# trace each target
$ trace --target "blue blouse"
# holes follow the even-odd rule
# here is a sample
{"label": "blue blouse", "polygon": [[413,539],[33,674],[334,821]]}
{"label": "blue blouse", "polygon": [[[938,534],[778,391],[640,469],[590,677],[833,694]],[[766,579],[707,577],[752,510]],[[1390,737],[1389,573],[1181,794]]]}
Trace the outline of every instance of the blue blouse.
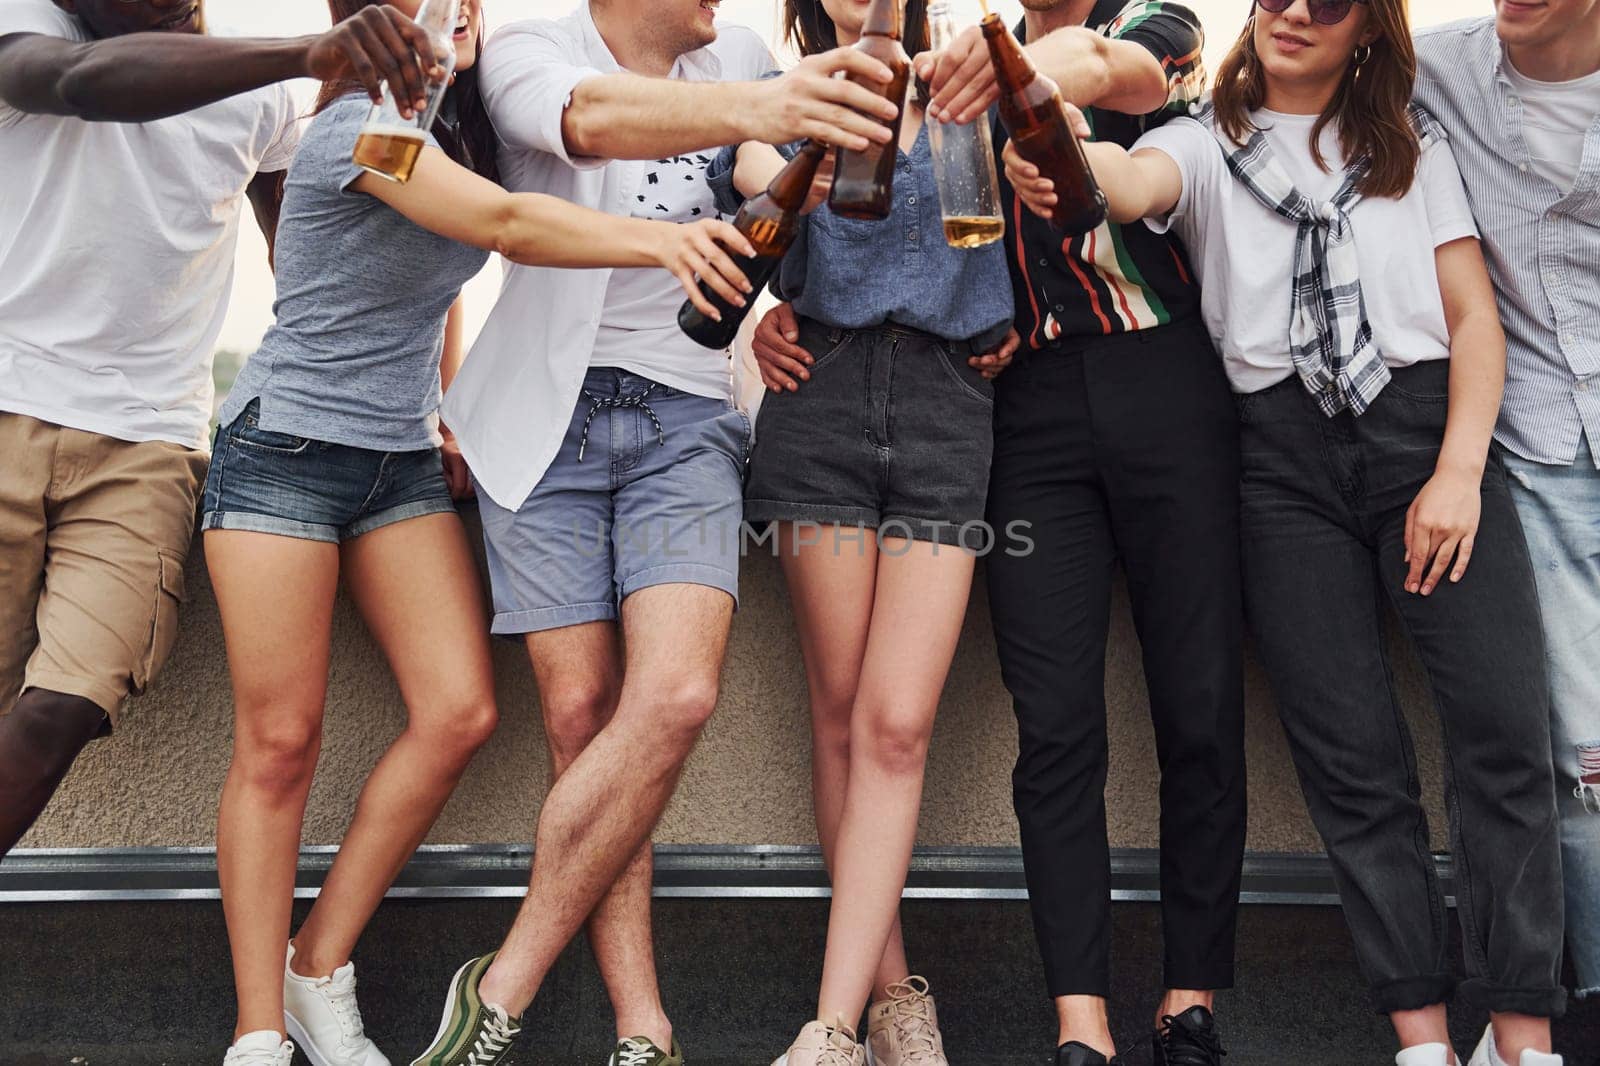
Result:
{"label": "blue blouse", "polygon": [[[892,324],[910,327],[953,341],[970,341],[982,351],[1003,339],[1013,320],[1013,293],[1002,241],[968,251],[951,247],[945,239],[926,122],[909,154],[898,148],[891,211],[887,220],[867,221],[840,217],[825,203],[802,220],[801,231],[778,273],[773,289],[780,298],[792,301],[796,313],[836,328],[857,329]],[[731,183],[736,147],[724,148],[706,172],[721,212],[732,215],[744,200]],[[797,146],[779,148],[785,156],[793,156]]]}

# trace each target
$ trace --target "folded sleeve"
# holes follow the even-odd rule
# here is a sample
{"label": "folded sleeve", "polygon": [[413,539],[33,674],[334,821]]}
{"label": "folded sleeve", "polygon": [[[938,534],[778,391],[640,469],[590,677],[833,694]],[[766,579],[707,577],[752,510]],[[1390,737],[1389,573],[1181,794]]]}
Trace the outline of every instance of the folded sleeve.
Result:
{"label": "folded sleeve", "polygon": [[575,46],[564,38],[556,24],[546,21],[531,21],[506,26],[490,40],[479,63],[480,86],[494,127],[502,142],[512,148],[550,153],[574,168],[591,169],[606,165],[607,159],[569,154],[562,128],[563,115],[578,84],[604,74],[575,52]]}
{"label": "folded sleeve", "polygon": [[1206,77],[1202,56],[1205,42],[1204,32],[1199,17],[1185,5],[1160,0],[1137,0],[1127,4],[1113,21],[1106,27],[1105,34],[1110,39],[1135,43],[1147,49],[1161,65],[1168,82],[1168,101],[1159,110],[1184,111],[1204,93]]}

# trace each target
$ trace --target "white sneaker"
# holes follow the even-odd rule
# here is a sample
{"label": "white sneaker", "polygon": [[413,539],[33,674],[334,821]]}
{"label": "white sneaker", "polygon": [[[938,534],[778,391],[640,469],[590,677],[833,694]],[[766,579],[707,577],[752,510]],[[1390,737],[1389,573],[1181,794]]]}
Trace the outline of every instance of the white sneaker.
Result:
{"label": "white sneaker", "polygon": [[294,1046],[274,1030],[254,1032],[241,1036],[227,1052],[224,1061],[224,1066],[292,1066]]}
{"label": "white sneaker", "polygon": [[1438,1043],[1431,1043],[1401,1050],[1395,1057],[1396,1066],[1451,1066],[1452,1060],[1451,1052],[1447,1045]]}
{"label": "white sneaker", "polygon": [[347,963],[328,977],[306,978],[294,973],[290,966],[296,952],[292,943],[288,947],[284,980],[285,1019],[288,1032],[314,1066],[390,1066],[390,1062],[365,1035],[355,993],[356,985],[353,963]]}
{"label": "white sneaker", "polygon": [[1494,1042],[1492,1025],[1487,1027],[1483,1037],[1469,1062],[1469,1066],[1562,1066],[1563,1058],[1558,1055],[1525,1050],[1517,1064],[1509,1064],[1499,1055]]}

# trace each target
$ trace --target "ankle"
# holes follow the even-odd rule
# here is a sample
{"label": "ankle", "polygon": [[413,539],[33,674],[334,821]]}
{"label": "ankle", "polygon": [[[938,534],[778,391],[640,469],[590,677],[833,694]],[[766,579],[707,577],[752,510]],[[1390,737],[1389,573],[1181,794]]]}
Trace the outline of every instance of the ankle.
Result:
{"label": "ankle", "polygon": [[286,1031],[281,1021],[271,1024],[255,1024],[246,1021],[241,1017],[233,1034],[232,1043],[237,1044],[242,1037],[261,1032],[275,1032],[281,1042],[288,1039]]}
{"label": "ankle", "polygon": [[483,974],[478,986],[478,998],[485,1004],[500,1007],[510,1017],[514,1019],[519,1018],[531,1004],[533,996],[519,991],[511,981],[503,981],[496,972],[497,961]]}
{"label": "ankle", "polygon": [[654,1010],[617,1014],[617,1036],[619,1041],[632,1037],[643,1037],[665,1052],[671,1053],[674,1035],[673,1025],[658,1005]]}
{"label": "ankle", "polygon": [[1206,1011],[1215,1013],[1215,992],[1207,990],[1190,990],[1168,989],[1158,1007],[1155,1018],[1155,1028],[1160,1031],[1164,1017],[1176,1017],[1196,1006],[1203,1007]]}
{"label": "ankle", "polygon": [[318,945],[308,940],[303,934],[291,940],[292,954],[289,960],[289,968],[292,975],[308,980],[316,980],[330,977],[349,960],[345,958],[336,959],[331,956],[321,955]]}

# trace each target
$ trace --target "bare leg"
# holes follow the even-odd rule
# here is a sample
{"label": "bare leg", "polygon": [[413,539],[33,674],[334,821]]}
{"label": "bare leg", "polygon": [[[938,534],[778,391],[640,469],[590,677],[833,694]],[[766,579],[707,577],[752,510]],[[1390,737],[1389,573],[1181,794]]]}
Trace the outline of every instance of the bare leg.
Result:
{"label": "bare leg", "polygon": [[356,813],[315,905],[296,937],[295,971],[305,977],[326,977],[345,964],[389,886],[427,834],[476,751],[491,737],[496,723],[492,672],[484,607],[475,564],[461,520],[452,513],[420,517],[380,528],[343,546],[341,555],[346,586],[395,673],[408,711],[407,727],[388,749],[363,788]]}
{"label": "bare leg", "polygon": [[1524,1049],[1549,1054],[1552,1050],[1551,1024],[1549,1019],[1518,1014],[1501,1013],[1491,1015],[1496,1049],[1502,1059],[1513,1066],[1519,1062]]}
{"label": "bare leg", "polygon": [[1102,997],[1089,995],[1069,995],[1055,998],[1058,1020],[1058,1045],[1073,1041],[1079,1042],[1100,1052],[1109,1058],[1116,1055],[1116,1047],[1110,1031],[1106,1000]]}
{"label": "bare leg", "polygon": [[[814,813],[825,861],[831,872],[850,765],[850,726],[871,620],[877,574],[878,550],[875,531],[866,531],[856,551],[800,543],[792,523],[779,526],[779,544],[806,670],[811,709],[813,745],[812,773]],[[888,998],[887,985],[906,979],[910,972],[897,912],[883,956],[873,977],[874,999]]]}
{"label": "bare leg", "polygon": [[540,815],[529,894],[505,942],[479,986],[480,997],[516,1016],[526,1009],[563,948],[634,859],[672,795],[684,763],[714,706],[733,604],[728,594],[702,586],[677,584],[647,588],[630,596],[622,605],[627,663],[618,712],[554,785]]}
{"label": "bare leg", "polygon": [[822,1022],[854,1027],[868,1001],[895,921],[916,834],[927,750],[937,707],[962,627],[972,579],[973,558],[959,549],[927,543],[889,540],[879,561],[871,625],[851,719],[849,777],[837,836],[827,949],[817,1015]]}
{"label": "bare leg", "polygon": [[1449,1061],[1455,1062],[1456,1058],[1451,1043],[1448,1024],[1447,1008],[1443,1003],[1417,1010],[1393,1012],[1389,1015],[1401,1049],[1416,1047],[1434,1043],[1446,1045]]}
{"label": "bare leg", "polygon": [[222,619],[235,701],[234,751],[219,810],[217,860],[225,916],[232,953],[239,1012],[235,1036],[262,1030],[284,1031],[283,969],[305,804],[319,753],[339,555],[336,545],[252,532],[213,529],[205,534],[207,561]]}
{"label": "bare leg", "polygon": [[88,699],[41,689],[29,689],[17,701],[10,712],[0,717],[0,859],[10,852],[38,818],[84,747],[97,736],[107,716],[104,710]]}
{"label": "bare leg", "polygon": [[1194,1006],[1202,1006],[1208,1011],[1214,1011],[1215,991],[1205,990],[1190,990],[1168,989],[1156,1011],[1155,1028],[1160,1031],[1162,1019],[1169,1016],[1176,1017]]}
{"label": "bare leg", "polygon": [[[527,647],[538,685],[554,779],[559,779],[615,714],[622,687],[623,657],[617,627],[609,622],[585,624],[528,636]],[[661,1002],[654,960],[651,920],[652,855],[648,839],[591,915],[587,927],[594,954],[614,1010],[618,1038],[644,1036],[663,1049],[671,1049],[672,1029]]]}

